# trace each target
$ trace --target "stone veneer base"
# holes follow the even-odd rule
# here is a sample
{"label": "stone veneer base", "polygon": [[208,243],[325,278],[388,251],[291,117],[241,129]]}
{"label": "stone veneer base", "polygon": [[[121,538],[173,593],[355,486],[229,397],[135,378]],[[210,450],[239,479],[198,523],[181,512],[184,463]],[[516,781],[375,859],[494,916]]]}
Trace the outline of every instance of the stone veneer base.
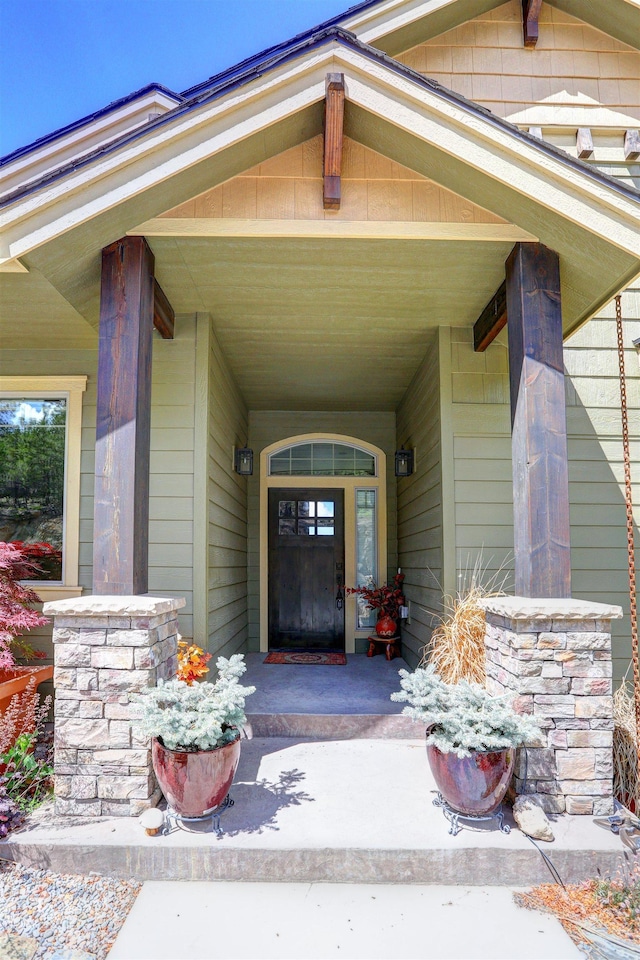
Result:
{"label": "stone veneer base", "polygon": [[535,793],[547,812],[595,815],[607,815],[612,812],[613,772],[612,748],[613,721],[611,638],[610,620],[622,617],[621,607],[571,599],[532,599],[517,597],[497,597],[482,601],[486,616],[486,653],[487,687],[495,695],[513,692],[515,709],[535,715],[543,731],[544,743],[520,751],[515,778],[516,793]]}
{"label": "stone veneer base", "polygon": [[133,722],[138,708],[130,699],[130,694],[156,684],[158,678],[171,679],[177,673],[178,610],[186,604],[182,598],[90,596],[47,603],[42,610],[53,618],[55,717],[54,749],[55,809],[57,814],[75,816],[137,816],[145,809],[158,803],[161,795],[153,773],[149,741],[137,734]]}

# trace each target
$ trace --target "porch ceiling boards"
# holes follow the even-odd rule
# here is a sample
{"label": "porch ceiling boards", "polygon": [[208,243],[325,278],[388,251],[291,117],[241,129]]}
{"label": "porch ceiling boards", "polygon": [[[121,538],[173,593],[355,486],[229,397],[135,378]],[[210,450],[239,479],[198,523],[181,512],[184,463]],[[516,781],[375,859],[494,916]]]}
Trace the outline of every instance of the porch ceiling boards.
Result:
{"label": "porch ceiling boards", "polygon": [[157,238],[150,239],[162,286],[179,311],[209,311],[220,343],[250,409],[396,409],[426,352],[433,327],[471,325],[504,275],[504,263],[513,245],[512,241],[490,243],[376,240]]}

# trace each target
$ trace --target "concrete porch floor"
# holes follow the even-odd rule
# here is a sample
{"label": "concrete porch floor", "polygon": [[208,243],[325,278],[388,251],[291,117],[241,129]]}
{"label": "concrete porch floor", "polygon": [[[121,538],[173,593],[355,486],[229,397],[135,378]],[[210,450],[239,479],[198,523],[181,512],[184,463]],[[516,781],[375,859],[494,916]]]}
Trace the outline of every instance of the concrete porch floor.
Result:
{"label": "concrete porch floor", "polygon": [[[540,853],[514,825],[508,810],[505,818],[514,828],[505,836],[493,822],[464,827],[456,837],[450,836],[443,812],[432,805],[435,789],[426,761],[423,730],[397,713],[401,705],[388,702],[389,693],[398,687],[397,671],[403,662],[353,656],[346,667],[264,665],[264,654],[251,654],[246,681],[257,684],[251,717],[252,738],[243,742],[241,760],[231,793],[235,805],[222,814],[223,836],[216,836],[208,824],[175,826],[168,835],[148,838],[136,819],[55,817],[51,808],[42,808],[23,829],[0,843],[0,856],[65,873],[97,872],[118,877],[148,879],[320,883],[386,883],[526,886],[551,879]],[[623,858],[621,841],[587,817],[554,817],[555,842],[541,845],[565,882],[614,871]],[[388,723],[399,725],[392,733],[383,731]],[[306,723],[307,733],[291,732]]]}

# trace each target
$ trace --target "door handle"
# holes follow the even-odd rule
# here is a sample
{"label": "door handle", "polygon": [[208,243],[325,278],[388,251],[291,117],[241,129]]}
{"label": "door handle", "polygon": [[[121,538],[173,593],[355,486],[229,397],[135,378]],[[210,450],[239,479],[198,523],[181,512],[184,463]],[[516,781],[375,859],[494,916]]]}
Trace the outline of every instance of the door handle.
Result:
{"label": "door handle", "polygon": [[344,585],[343,578],[343,563],[337,562],[335,566],[336,574],[337,593],[336,598],[336,607],[338,610],[342,610],[344,603],[344,593],[343,589]]}

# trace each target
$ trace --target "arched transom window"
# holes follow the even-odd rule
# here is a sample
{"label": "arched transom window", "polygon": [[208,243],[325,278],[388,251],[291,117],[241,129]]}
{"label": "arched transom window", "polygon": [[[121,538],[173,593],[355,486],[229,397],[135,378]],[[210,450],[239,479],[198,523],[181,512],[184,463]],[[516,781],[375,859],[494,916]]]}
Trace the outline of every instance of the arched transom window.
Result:
{"label": "arched transom window", "polygon": [[314,441],[295,444],[277,451],[269,455],[269,476],[331,476],[335,477],[358,476],[377,476],[377,458],[369,452],[354,445],[341,442],[327,441]]}

